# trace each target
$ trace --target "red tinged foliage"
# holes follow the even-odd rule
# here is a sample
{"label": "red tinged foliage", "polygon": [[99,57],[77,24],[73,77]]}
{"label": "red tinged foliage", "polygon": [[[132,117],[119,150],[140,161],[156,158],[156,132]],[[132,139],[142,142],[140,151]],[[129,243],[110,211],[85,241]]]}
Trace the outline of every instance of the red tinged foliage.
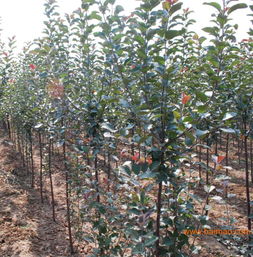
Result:
{"label": "red tinged foliage", "polygon": [[16,80],[14,79],[10,79],[9,82],[10,83],[12,84],[16,82]]}
{"label": "red tinged foliage", "polygon": [[144,164],[146,163],[150,165],[152,164],[152,159],[151,157],[147,157],[145,161],[145,158],[140,156],[139,153],[135,153],[132,157],[125,148],[120,153],[120,157],[125,158],[131,158],[131,160],[138,164]]}
{"label": "red tinged foliage", "polygon": [[29,66],[31,70],[34,70],[38,67],[34,64],[30,64]]}
{"label": "red tinged foliage", "polygon": [[190,69],[188,67],[184,67],[179,71],[182,73],[188,71]]}
{"label": "red tinged foliage", "polygon": [[136,162],[140,159],[140,157],[139,153],[135,153],[135,155],[131,157],[132,160]]}
{"label": "red tinged foliage", "polygon": [[85,142],[86,144],[90,143],[91,139],[89,138],[84,138],[83,142],[84,140],[84,144]]}
{"label": "red tinged foliage", "polygon": [[134,13],[131,13],[130,15],[123,18],[124,20],[125,21],[126,21],[134,16]]}
{"label": "red tinged foliage", "polygon": [[120,156],[123,157],[128,157],[129,155],[126,149],[124,149],[120,152]]}
{"label": "red tinged foliage", "polygon": [[171,5],[175,4],[178,0],[167,0],[165,1],[171,4]]}
{"label": "red tinged foliage", "polygon": [[242,41],[242,43],[245,42],[253,42],[253,41],[250,37],[249,39],[242,39],[241,43]]}
{"label": "red tinged foliage", "polygon": [[212,157],[213,161],[217,164],[219,164],[227,157],[225,156],[219,156],[213,155]]}
{"label": "red tinged foliage", "polygon": [[191,96],[190,95],[186,95],[184,92],[182,95],[182,104],[184,104],[184,105],[188,103],[191,98]]}
{"label": "red tinged foliage", "polygon": [[218,156],[218,158],[217,162],[220,163],[224,160],[226,156]]}
{"label": "red tinged foliage", "polygon": [[63,98],[64,94],[64,87],[60,81],[59,79],[55,78],[56,79],[52,79],[48,85],[47,88],[48,93],[50,97],[55,98]]}
{"label": "red tinged foliage", "polygon": [[150,166],[152,163],[152,158],[148,157],[150,158],[147,158],[147,162]]}

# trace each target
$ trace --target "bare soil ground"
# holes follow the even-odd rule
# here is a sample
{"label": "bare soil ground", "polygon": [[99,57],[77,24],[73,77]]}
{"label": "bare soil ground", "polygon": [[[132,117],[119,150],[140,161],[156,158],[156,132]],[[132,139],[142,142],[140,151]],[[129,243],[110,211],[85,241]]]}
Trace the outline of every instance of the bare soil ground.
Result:
{"label": "bare soil ground", "polygon": [[[65,181],[61,159],[56,160],[56,164],[53,175],[54,181],[56,213],[56,223],[52,219],[52,210],[50,200],[50,190],[48,178],[44,177],[44,182],[45,186],[43,190],[44,198],[44,202],[41,204],[38,182],[36,179],[35,188],[31,188],[28,179],[27,172],[22,163],[21,156],[15,151],[13,143],[4,136],[1,131],[0,140],[0,257],[61,257],[66,256],[83,257],[88,256],[91,250],[91,246],[87,245],[81,245],[75,242],[75,249],[79,250],[75,255],[70,255],[69,251],[68,242],[66,216],[65,191]],[[233,195],[227,199],[228,205],[218,201],[211,201],[210,219],[209,224],[211,228],[219,228],[228,223],[228,218],[235,217],[234,227],[242,229],[246,229],[246,207],[245,182],[245,174],[243,168],[243,164],[239,165],[233,148],[230,152],[230,157],[229,164],[233,169],[229,171],[229,175],[233,177],[228,186],[228,193]],[[197,235],[195,242],[202,247],[199,253],[191,256],[206,257],[240,257],[247,256],[243,252],[243,246],[247,240],[247,236],[225,236]],[[39,162],[39,153],[35,149],[35,166],[36,178],[38,178]],[[195,192],[200,198],[204,199],[205,194],[201,188]],[[215,184],[217,190],[225,188],[223,184],[218,181]],[[202,204],[197,204],[197,208],[200,212]],[[194,236],[190,239],[193,240]]]}
{"label": "bare soil ground", "polygon": [[[67,228],[65,218],[65,209],[64,188],[63,178],[58,178],[61,173],[56,173],[54,178],[55,186],[57,220],[55,223],[52,219],[52,210],[49,199],[48,182],[46,179],[46,186],[44,190],[44,203],[41,203],[39,191],[37,186],[33,190],[29,185],[31,184],[27,180],[26,170],[22,166],[21,156],[15,152],[14,148],[12,143],[4,137],[1,137],[0,142],[0,257],[57,257],[70,256],[68,247]],[[38,166],[39,157],[35,157],[35,165]],[[86,256],[77,254],[71,256]]]}

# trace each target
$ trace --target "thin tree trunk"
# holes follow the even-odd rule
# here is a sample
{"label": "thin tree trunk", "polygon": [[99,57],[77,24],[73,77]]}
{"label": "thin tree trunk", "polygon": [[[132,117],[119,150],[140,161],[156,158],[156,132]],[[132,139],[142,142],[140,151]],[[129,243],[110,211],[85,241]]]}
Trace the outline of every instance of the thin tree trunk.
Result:
{"label": "thin tree trunk", "polygon": [[108,181],[107,182],[108,184],[107,189],[109,193],[110,189],[110,185],[111,181],[110,183],[111,175],[111,170],[110,157],[110,153],[108,150]]}
{"label": "thin tree trunk", "polygon": [[[241,164],[241,149],[243,146],[242,144],[242,147],[240,147],[240,136],[238,139],[238,156],[239,164]],[[243,144],[243,140],[242,143]]]}
{"label": "thin tree trunk", "polygon": [[[217,157],[218,153],[218,134],[216,139],[215,146],[215,154]],[[215,161],[214,166],[214,168],[215,170],[217,165]]]}
{"label": "thin tree trunk", "polygon": [[65,175],[66,192],[66,197],[67,215],[68,233],[69,237],[69,241],[70,251],[72,255],[74,252],[74,250],[72,236],[71,222],[70,215],[70,209],[69,192],[69,184],[68,186],[69,181],[69,177],[67,161],[66,154],[66,148],[65,139],[64,137],[63,151],[64,163],[65,171],[66,177]]}
{"label": "thin tree trunk", "polygon": [[161,216],[162,200],[162,182],[160,182],[158,186],[157,203],[157,210],[156,227],[156,235],[158,239],[157,238],[156,245],[156,257],[159,257],[160,255],[160,224]]}
{"label": "thin tree trunk", "polygon": [[251,174],[251,181],[253,184],[253,152],[252,154],[253,150],[252,147],[253,149],[253,141],[251,137],[250,139],[250,160]]}
{"label": "thin tree trunk", "polygon": [[[198,166],[199,173],[199,177],[200,181],[199,179],[199,185],[200,185],[202,177],[202,171],[201,164],[200,164],[202,160],[202,148],[203,147],[199,146],[199,151],[198,155],[199,167]],[[201,141],[200,142],[201,144]]]}
{"label": "thin tree trunk", "polygon": [[[249,218],[251,214],[250,198],[249,183],[249,168],[248,157],[247,140],[247,136],[245,132],[244,140],[244,144],[245,158],[245,164],[246,182],[246,192],[247,206],[248,224],[248,230],[251,231],[251,218]],[[245,119],[244,124],[244,131],[246,132],[247,130],[247,124]]]}
{"label": "thin tree trunk", "polygon": [[41,203],[45,202],[44,201],[43,196],[43,172],[42,174],[43,170],[43,152],[42,145],[41,132],[39,132],[39,143],[40,159],[40,189]]}
{"label": "thin tree trunk", "polygon": [[21,154],[21,148],[20,135],[19,130],[17,136],[18,152]]}
{"label": "thin tree trunk", "polygon": [[31,130],[29,134],[30,140],[30,150],[31,166],[31,187],[34,188],[34,178],[35,180],[34,168],[33,153],[33,142],[32,133]]}
{"label": "thin tree trunk", "polygon": [[[206,160],[207,158],[206,163],[206,167],[207,165],[206,170],[206,185],[209,185],[209,148],[207,148],[206,155]],[[206,203],[208,206],[209,202],[209,197],[207,197]],[[206,216],[208,215],[208,211],[207,209],[205,214]]]}
{"label": "thin tree trunk", "polygon": [[10,140],[11,138],[11,130],[10,125],[9,114],[7,117],[7,124],[8,136]]}
{"label": "thin tree trunk", "polygon": [[[228,166],[229,154],[229,134],[227,134],[226,143],[226,166]],[[225,191],[225,197],[227,198],[228,191],[228,187],[226,184]],[[229,171],[226,167],[226,176],[230,175],[229,174]]]}
{"label": "thin tree trunk", "polygon": [[[131,146],[131,153],[133,157],[135,155],[134,150],[134,143],[132,143]],[[132,137],[133,139],[134,133],[134,127],[131,131]]]}
{"label": "thin tree trunk", "polygon": [[27,177],[29,174],[29,161],[28,154],[28,150],[27,137],[25,140],[25,157],[26,167]]}
{"label": "thin tree trunk", "polygon": [[52,140],[50,137],[49,141],[48,152],[48,168],[50,181],[51,197],[52,208],[53,216],[53,221],[56,221],[55,216],[55,207],[54,192],[53,183],[51,167],[51,148]]}
{"label": "thin tree trunk", "polygon": [[100,198],[99,185],[99,176],[98,165],[98,161],[97,156],[96,154],[95,161],[95,174],[96,184],[97,200],[98,204],[100,202]]}
{"label": "thin tree trunk", "polygon": [[22,134],[21,135],[21,155],[23,166],[24,169],[25,167],[25,150],[24,147],[25,149],[24,142],[24,138]]}

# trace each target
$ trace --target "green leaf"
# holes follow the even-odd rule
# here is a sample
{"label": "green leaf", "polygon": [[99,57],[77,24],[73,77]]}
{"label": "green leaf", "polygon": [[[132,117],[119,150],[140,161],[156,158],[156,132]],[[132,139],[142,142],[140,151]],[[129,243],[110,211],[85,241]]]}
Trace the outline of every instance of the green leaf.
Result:
{"label": "green leaf", "polygon": [[94,239],[90,236],[85,236],[83,237],[84,241],[86,241],[90,243],[94,243]]}
{"label": "green leaf", "polygon": [[164,65],[165,63],[165,59],[163,57],[159,56],[155,56],[154,59],[154,61],[160,64],[160,65]]}
{"label": "green leaf", "polygon": [[208,97],[212,97],[213,93],[213,91],[206,91],[204,94]]}
{"label": "green leaf", "polygon": [[172,239],[168,237],[164,238],[164,244],[169,247],[173,245],[174,243]]}
{"label": "green leaf", "polygon": [[201,105],[197,107],[199,113],[203,113],[207,111],[207,105]]}
{"label": "green leaf", "polygon": [[138,49],[137,52],[138,56],[142,58],[146,58],[147,56],[144,50],[145,49]]}
{"label": "green leaf", "polygon": [[201,137],[207,134],[208,133],[210,132],[207,130],[201,130],[197,129],[195,133],[196,137]]}
{"label": "green leaf", "polygon": [[233,133],[233,134],[237,132],[233,129],[231,128],[222,128],[219,130],[221,130],[226,133]]}
{"label": "green leaf", "polygon": [[138,164],[133,163],[132,165],[132,169],[135,174],[138,175],[140,173],[140,169],[141,169],[140,165]]}
{"label": "green leaf", "polygon": [[97,14],[97,11],[93,11],[89,16],[90,19],[102,20],[102,17],[101,16]]}
{"label": "green leaf", "polygon": [[140,176],[141,179],[146,179],[155,178],[156,176],[156,174],[157,173],[148,171],[146,172],[141,175]]}
{"label": "green leaf", "polygon": [[115,13],[116,15],[123,11],[124,11],[124,9],[121,5],[117,5],[115,9]]}
{"label": "green leaf", "polygon": [[128,103],[129,102],[124,99],[120,99],[119,102],[120,105],[125,108],[129,108],[130,106],[130,104]]}
{"label": "green leaf", "polygon": [[114,133],[118,130],[115,130],[111,124],[107,122],[108,123],[104,123],[100,126],[103,128],[113,133]]}
{"label": "green leaf", "polygon": [[104,135],[105,138],[114,138],[114,134],[113,136],[110,132],[105,132]]}
{"label": "green leaf", "polygon": [[46,72],[42,72],[38,75],[42,78],[46,78],[48,75],[48,73]]}
{"label": "green leaf", "polygon": [[144,38],[140,35],[136,35],[134,38],[136,41],[142,45],[146,42],[145,41]]}
{"label": "green leaf", "polygon": [[169,14],[171,15],[175,13],[176,12],[181,9],[183,3],[178,3],[174,5],[170,8]]}
{"label": "green leaf", "polygon": [[119,167],[119,171],[126,174],[130,176],[131,175],[132,165],[131,161],[129,161],[125,162],[122,166]]}
{"label": "green leaf", "polygon": [[177,111],[173,111],[173,114],[176,119],[180,119],[181,116],[179,112]]}
{"label": "green leaf", "polygon": [[186,137],[185,139],[185,143],[187,146],[191,146],[193,144],[193,140],[190,138]]}
{"label": "green leaf", "polygon": [[151,165],[150,169],[152,170],[150,171],[157,171],[160,165],[160,162],[158,161],[154,161]]}
{"label": "green leaf", "polygon": [[206,2],[202,4],[211,6],[215,8],[219,11],[223,10],[222,9],[219,3],[215,2],[212,2],[208,3]]}
{"label": "green leaf", "polygon": [[[129,213],[132,213],[136,215],[140,215],[141,212],[139,212],[141,211],[135,208],[131,208],[133,209],[129,209]],[[132,197],[133,202],[139,202],[139,197],[135,192],[134,194],[133,192]]]}
{"label": "green leaf", "polygon": [[112,5],[114,4],[116,0],[106,0],[105,3],[106,5],[108,3]]}
{"label": "green leaf", "polygon": [[204,187],[204,191],[208,193],[212,192],[215,188],[215,186],[205,185]]}
{"label": "green leaf", "polygon": [[208,100],[208,97],[205,95],[206,94],[200,91],[197,91],[196,94],[197,99],[203,102],[204,102]]}
{"label": "green leaf", "polygon": [[168,40],[170,40],[174,38],[183,34],[185,32],[182,30],[169,30],[165,32],[165,38]]}
{"label": "green leaf", "polygon": [[146,241],[145,242],[145,246],[150,246],[154,244],[157,240],[157,237],[155,236],[153,236]]}
{"label": "green leaf", "polygon": [[43,125],[42,123],[37,123],[39,124],[35,125],[36,126],[33,128],[38,129],[44,126]]}
{"label": "green leaf", "polygon": [[223,121],[228,120],[236,116],[238,114],[234,112],[228,112],[230,113],[226,113],[223,118]]}
{"label": "green leaf", "polygon": [[202,29],[204,31],[210,34],[210,35],[217,36],[218,34],[217,27],[206,27]]}
{"label": "green leaf", "polygon": [[236,4],[229,8],[228,13],[229,14],[233,12],[238,9],[243,9],[248,7],[247,4],[243,3],[239,3],[241,4]]}

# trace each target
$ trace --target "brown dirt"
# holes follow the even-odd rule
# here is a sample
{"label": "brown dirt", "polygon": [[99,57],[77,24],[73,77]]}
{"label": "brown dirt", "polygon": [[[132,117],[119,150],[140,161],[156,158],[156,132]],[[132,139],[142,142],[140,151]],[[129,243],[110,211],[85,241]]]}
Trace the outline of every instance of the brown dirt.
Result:
{"label": "brown dirt", "polygon": [[[50,200],[50,189],[48,176],[44,175],[44,185],[43,193],[45,202],[41,203],[39,189],[38,172],[40,163],[38,150],[35,149],[35,153],[34,158],[36,175],[35,188],[31,189],[26,170],[22,166],[21,156],[15,151],[13,143],[2,135],[0,139],[0,257],[57,257],[70,256],[68,242],[66,216],[65,191],[65,181],[61,156],[55,156],[55,165],[53,171],[53,175],[55,194],[56,218],[56,223],[52,219],[52,210]],[[237,159],[235,152],[231,148],[229,164],[233,169],[228,171],[232,179],[228,186],[228,190],[230,194],[236,194],[227,200],[227,205],[215,201],[211,201],[210,220],[209,224],[211,228],[219,228],[223,225],[227,224],[227,218],[232,217],[236,219],[234,226],[241,229],[246,229],[246,218],[245,176],[243,165],[239,165]],[[201,247],[200,253],[190,256],[207,257],[240,257],[247,256],[237,252],[237,245],[247,242],[245,237],[242,236],[236,239],[210,235],[206,236],[197,236],[195,243]],[[82,245],[75,242],[75,248],[79,252],[72,256],[77,257],[86,257],[90,251],[92,246]],[[195,192],[200,198],[204,198],[203,188],[200,186]],[[223,185],[219,182],[215,182],[216,189],[222,189]],[[197,210],[201,211],[201,204],[196,205]],[[224,175],[224,169],[218,172]],[[192,242],[194,237],[190,237]]]}
{"label": "brown dirt", "polygon": [[[63,187],[56,186],[62,183],[64,178],[58,179],[59,174],[54,175],[55,186],[57,220],[55,223],[52,219],[52,210],[48,197],[48,183],[45,179],[46,185],[44,192],[44,203],[41,202],[38,188],[32,189],[29,185],[26,172],[23,168],[20,156],[16,153],[11,142],[5,138],[1,138],[0,141],[0,227],[0,257],[57,257],[70,256],[68,247],[67,228],[65,218],[65,212],[64,191]],[[34,163],[38,165],[39,160],[37,156]],[[71,256],[86,256],[77,254]]]}

